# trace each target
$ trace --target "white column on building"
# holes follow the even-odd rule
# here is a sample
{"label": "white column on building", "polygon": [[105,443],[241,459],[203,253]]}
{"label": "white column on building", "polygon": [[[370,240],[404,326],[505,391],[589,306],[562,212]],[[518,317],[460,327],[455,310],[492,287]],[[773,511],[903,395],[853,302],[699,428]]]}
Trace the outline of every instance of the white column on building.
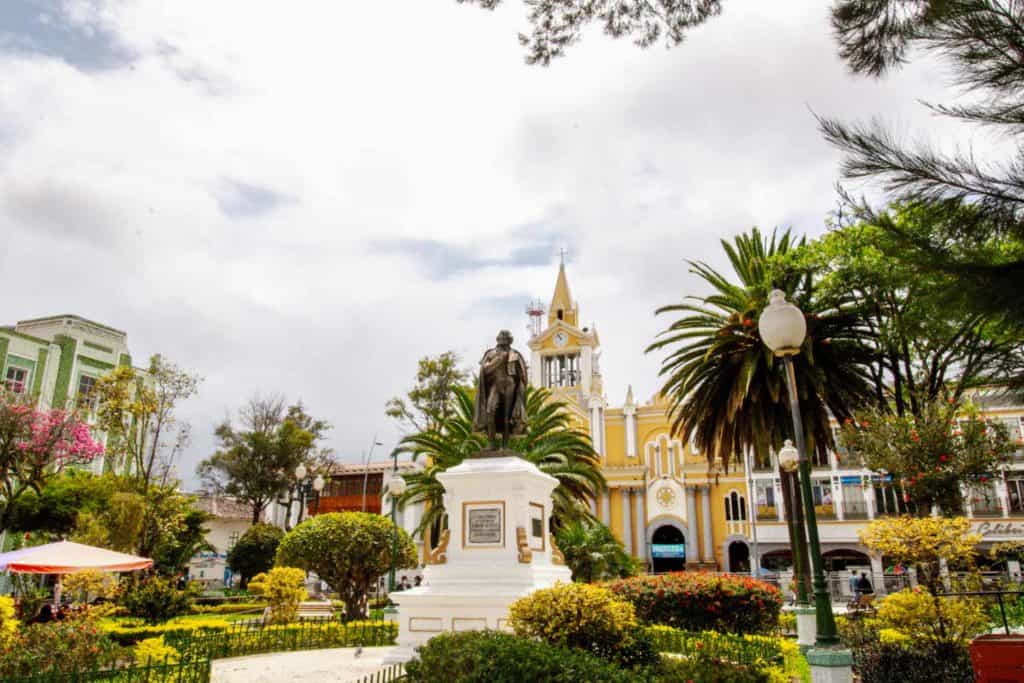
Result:
{"label": "white column on building", "polygon": [[622,533],[623,544],[627,554],[632,554],[632,531],[631,508],[632,489],[625,488],[620,489],[622,501],[623,528]]}
{"label": "white column on building", "polygon": [[[839,476],[835,476],[831,478],[833,483],[832,492],[833,505],[838,521],[844,521],[845,517],[843,501],[843,489],[842,478]],[[838,485],[834,484],[838,481]]]}
{"label": "white column on building", "polygon": [[999,502],[1003,518],[1009,517],[1010,508],[1009,501],[1009,493],[1008,488],[1004,479],[1000,478],[994,481],[996,494]]}
{"label": "white column on building", "polygon": [[591,513],[593,514],[596,519],[598,511],[597,508],[597,498],[601,495],[596,493],[596,496],[589,501],[589,505]]}
{"label": "white column on building", "polygon": [[623,407],[623,411],[625,422],[625,429],[626,453],[627,457],[636,457],[637,453],[636,418],[636,406],[633,398],[632,387],[630,386],[627,392],[626,400]]}
{"label": "white column on building", "polygon": [[592,398],[590,408],[590,433],[594,450],[600,455],[604,456],[603,437],[603,429],[602,429],[600,408],[596,399]]}
{"label": "white column on building", "polygon": [[714,561],[711,517],[710,494],[710,487],[705,485],[700,487],[702,498],[702,532],[702,558],[703,562],[709,563]]}
{"label": "white column on building", "polygon": [[870,562],[872,574],[872,586],[876,595],[886,595],[886,590],[884,576],[884,569],[881,556],[872,554],[870,557]]}
{"label": "white column on building", "polygon": [[696,503],[697,488],[694,486],[687,486],[685,490],[687,509],[687,541],[686,553],[688,562],[697,561],[698,541],[697,526]]}
{"label": "white column on building", "polygon": [[643,561],[646,557],[645,537],[646,523],[644,511],[645,488],[641,488],[634,491],[634,514],[635,534],[636,556]]}
{"label": "white column on building", "polygon": [[545,386],[543,375],[543,366],[542,357],[538,350],[533,350],[531,353],[531,364],[529,371],[531,382],[534,387],[538,387]]}
{"label": "white column on building", "polygon": [[584,346],[581,351],[580,360],[580,384],[581,390],[584,396],[589,396],[591,389],[591,383],[593,372],[593,363],[592,348],[589,346]]}
{"label": "white column on building", "polygon": [[602,504],[601,520],[606,526],[610,526],[610,490],[609,490],[601,494]]}
{"label": "white column on building", "polygon": [[862,485],[863,495],[864,497],[867,516],[869,520],[873,520],[876,516],[876,500],[874,486],[869,475],[863,475],[862,481],[867,482]]}

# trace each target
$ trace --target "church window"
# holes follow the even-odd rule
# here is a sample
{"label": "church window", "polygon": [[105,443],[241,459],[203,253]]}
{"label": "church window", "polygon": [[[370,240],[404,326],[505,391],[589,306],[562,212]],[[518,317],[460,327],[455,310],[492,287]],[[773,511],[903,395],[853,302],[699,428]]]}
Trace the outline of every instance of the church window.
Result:
{"label": "church window", "polygon": [[560,320],[564,320],[564,313],[563,309],[558,309],[557,312],[557,319]]}
{"label": "church window", "polygon": [[740,495],[736,491],[732,491],[724,498],[725,506],[725,515],[727,521],[746,521],[746,509],[744,496]]}

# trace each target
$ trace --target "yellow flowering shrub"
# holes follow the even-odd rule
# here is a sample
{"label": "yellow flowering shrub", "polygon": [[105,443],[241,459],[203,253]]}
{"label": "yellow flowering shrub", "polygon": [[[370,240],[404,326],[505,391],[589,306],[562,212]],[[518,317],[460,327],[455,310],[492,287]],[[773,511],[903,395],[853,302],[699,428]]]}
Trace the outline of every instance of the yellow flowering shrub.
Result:
{"label": "yellow flowering shrub", "polygon": [[78,602],[88,602],[95,598],[113,599],[117,596],[120,589],[120,580],[116,574],[91,570],[66,575],[63,579],[63,589],[66,595],[70,596]]}
{"label": "yellow flowering shrub", "polygon": [[[296,620],[298,616],[299,603],[306,599],[308,595],[304,587],[306,575],[304,570],[293,567],[275,567],[266,574],[265,582],[261,582],[260,589],[262,594],[267,600],[270,606],[270,615],[269,619],[271,624],[285,624]],[[252,582],[250,582],[250,590],[252,590]]]}
{"label": "yellow flowering shrub", "polygon": [[904,647],[908,646],[914,641],[911,637],[898,630],[891,628],[882,628],[878,633],[880,642],[884,644],[889,644],[898,645]]}
{"label": "yellow flowering shrub", "polygon": [[556,645],[567,645],[581,634],[595,635],[604,633],[613,638],[621,637],[637,626],[635,611],[631,603],[616,598],[609,590],[592,584],[574,583],[570,584],[558,584],[552,588],[538,590],[512,604],[510,608],[510,624],[517,636],[536,637]]}
{"label": "yellow flowering shrub", "polygon": [[971,638],[987,629],[988,619],[981,603],[967,599],[936,597],[921,589],[908,589],[889,595],[878,604],[876,621],[881,630],[892,630],[914,640],[949,641],[966,644]]}
{"label": "yellow flowering shrub", "polygon": [[16,612],[13,598],[6,596],[0,596],[0,650],[13,639],[18,629],[19,622],[16,618]]}
{"label": "yellow flowering shrub", "polygon": [[639,629],[633,604],[616,597],[608,588],[584,583],[570,583],[536,591],[512,604],[509,609],[509,623],[517,636],[540,639],[553,645],[583,649],[626,666],[643,665],[657,660],[657,655],[645,633]]}
{"label": "yellow flowering shrub", "polygon": [[133,650],[133,655],[137,663],[142,666],[150,664],[166,663],[170,664],[177,663],[180,659],[180,655],[176,649],[164,643],[164,638],[161,636],[154,638],[150,638],[143,640],[137,644]]}
{"label": "yellow flowering shrub", "polygon": [[972,562],[982,537],[978,534],[970,533],[970,521],[964,517],[954,518],[901,516],[897,518],[891,517],[872,521],[859,534],[861,540],[868,549],[884,557],[889,561],[915,567],[920,581],[926,585],[932,593],[938,592],[940,581],[939,571],[941,559],[952,565]]}

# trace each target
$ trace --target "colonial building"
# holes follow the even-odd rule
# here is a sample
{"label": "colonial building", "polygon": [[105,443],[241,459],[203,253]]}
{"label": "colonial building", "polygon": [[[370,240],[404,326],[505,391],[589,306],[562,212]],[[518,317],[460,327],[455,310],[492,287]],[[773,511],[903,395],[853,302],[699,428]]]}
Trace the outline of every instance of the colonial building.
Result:
{"label": "colonial building", "polygon": [[[544,325],[535,324],[531,341],[531,384],[550,388],[557,397],[567,401],[578,423],[590,433],[610,489],[595,502],[593,512],[612,529],[628,550],[654,572],[696,567],[728,571],[750,571],[752,565],[785,570],[791,562],[776,461],[765,467],[746,467],[742,457],[734,459],[727,473],[717,464],[711,466],[689,441],[672,435],[666,400],[657,395],[645,402],[637,401],[630,387],[621,406],[610,405],[604,391],[600,365],[600,339],[595,327],[582,326],[578,303],[572,298],[564,264],[560,268]],[[812,485],[826,565],[834,571],[871,568],[877,576],[883,572],[883,558],[869,556],[856,535],[872,518],[899,513],[900,494],[891,481],[864,468],[856,458],[834,454],[814,464]],[[987,541],[1024,540],[1024,453],[1021,449],[1007,471],[973,492],[965,491],[968,514]],[[1005,422],[1014,436],[1020,439],[1024,408],[993,396],[980,395],[975,398],[987,417]],[[536,317],[541,308],[534,306],[530,312]]]}
{"label": "colonial building", "polygon": [[191,558],[185,570],[188,579],[202,583],[205,590],[214,590],[233,585],[233,573],[227,565],[227,554],[251,525],[252,511],[249,505],[238,502],[232,497],[201,491],[195,494],[196,498],[193,508],[209,513],[210,519],[205,525],[209,530],[204,538],[211,548],[201,551]]}
{"label": "colonial building", "polygon": [[[0,371],[7,391],[36,397],[40,409],[78,407],[87,421],[91,420],[94,406],[90,395],[99,377],[120,365],[131,365],[126,332],[74,315],[64,315],[19,321],[15,326],[0,327]],[[110,468],[114,464],[104,456],[93,461],[91,468],[98,473]],[[95,434],[95,438],[105,442],[105,435]]]}

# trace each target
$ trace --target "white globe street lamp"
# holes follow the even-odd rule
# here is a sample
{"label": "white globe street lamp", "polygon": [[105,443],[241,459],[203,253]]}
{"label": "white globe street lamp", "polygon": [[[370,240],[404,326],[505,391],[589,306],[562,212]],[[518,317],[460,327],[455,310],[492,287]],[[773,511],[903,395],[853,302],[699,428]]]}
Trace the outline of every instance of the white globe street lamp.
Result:
{"label": "white globe street lamp", "polygon": [[758,322],[759,333],[766,346],[778,357],[782,358],[784,365],[796,446],[787,440],[778,455],[781,468],[792,471],[794,456],[798,473],[812,567],[818,647],[835,647],[839,642],[830,597],[826,585],[811,484],[811,470],[806,449],[793,357],[800,352],[807,334],[807,323],[802,310],[786,300],[785,293],[777,289],[769,294],[769,304],[760,315]]}
{"label": "white globe street lamp", "polygon": [[318,493],[322,491],[325,485],[325,481],[322,475],[317,475],[314,479],[312,485],[313,489]]}
{"label": "white globe street lamp", "polygon": [[300,482],[306,478],[307,472],[307,467],[301,463],[295,468],[294,472],[296,480]]}
{"label": "white globe street lamp", "polygon": [[792,440],[786,439],[783,446],[778,453],[779,464],[781,468],[789,472],[794,472],[798,469],[799,463],[799,454],[796,448],[793,444]]}
{"label": "white globe street lamp", "polygon": [[771,351],[777,356],[790,356],[799,353],[806,336],[807,327],[804,315],[794,304],[787,302],[783,291],[776,289],[769,294],[769,304],[762,313],[758,321],[758,327],[761,338]]}
{"label": "white globe street lamp", "polygon": [[404,478],[400,475],[396,473],[387,481],[387,491],[393,499],[402,496],[405,492],[407,488],[407,484]]}

